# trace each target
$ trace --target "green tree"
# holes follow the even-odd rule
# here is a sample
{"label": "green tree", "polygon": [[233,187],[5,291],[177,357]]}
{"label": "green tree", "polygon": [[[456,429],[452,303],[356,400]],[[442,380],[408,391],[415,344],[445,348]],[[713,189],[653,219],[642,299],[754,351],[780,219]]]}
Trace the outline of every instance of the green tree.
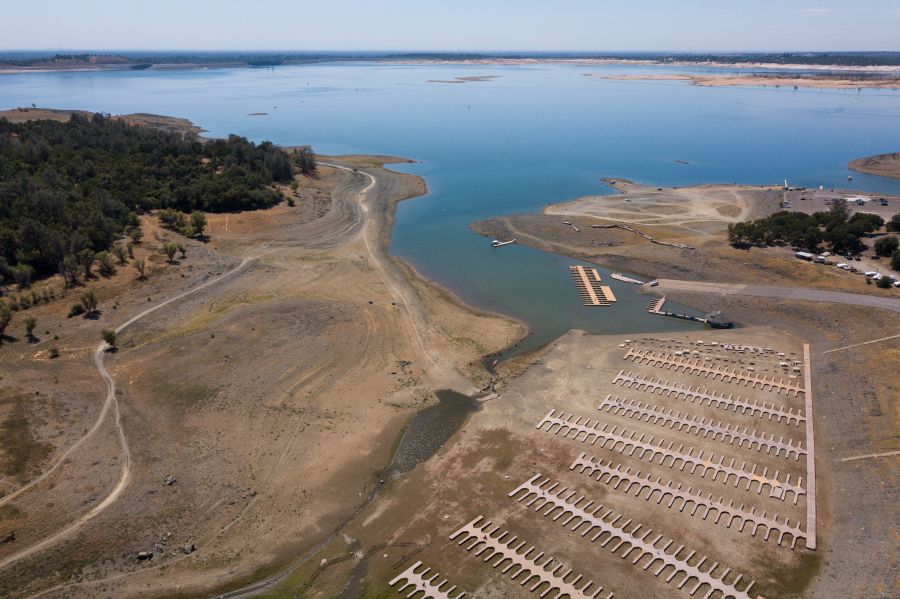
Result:
{"label": "green tree", "polygon": [[145,272],[146,265],[144,259],[140,258],[135,260],[133,264],[134,268],[138,271],[139,275],[138,279],[142,280],[146,279]]}
{"label": "green tree", "polygon": [[297,149],[295,153],[295,162],[302,173],[306,175],[311,175],[317,171],[317,159],[316,155],[310,146],[304,146]]}
{"label": "green tree", "polygon": [[83,271],[85,279],[91,278],[91,269],[93,265],[96,255],[94,251],[88,248],[85,248],[78,253],[78,261]]}
{"label": "green tree", "polygon": [[27,264],[20,264],[12,267],[12,274],[17,284],[19,289],[24,289],[30,287],[35,272],[34,268]]}
{"label": "green tree", "polygon": [[178,249],[177,245],[172,242],[165,242],[163,245],[163,252],[167,255],[169,264],[174,263],[174,257]]}
{"label": "green tree", "polygon": [[25,329],[27,337],[32,340],[34,339],[33,332],[36,326],[37,320],[33,315],[29,315],[24,318]]}
{"label": "green tree", "polygon": [[126,245],[120,242],[113,245],[112,248],[112,252],[118,260],[120,265],[124,265],[127,264],[128,258],[128,250]]}
{"label": "green tree", "polygon": [[78,283],[78,279],[81,268],[79,263],[76,257],[71,255],[66,255],[60,264],[59,269],[64,278],[65,286],[66,288],[75,287]]}
{"label": "green tree", "polygon": [[832,201],[829,211],[832,218],[839,222],[846,222],[850,215],[850,209],[847,200],[842,198],[837,198]]}
{"label": "green tree", "polygon": [[128,235],[134,244],[140,243],[143,237],[143,232],[140,227],[135,227],[128,230]]}
{"label": "green tree", "polygon": [[897,250],[892,253],[891,258],[891,268],[896,271],[900,271],[900,250]]}
{"label": "green tree", "polygon": [[893,215],[890,221],[887,222],[886,227],[887,231],[900,232],[900,213]]}
{"label": "green tree", "polygon": [[179,243],[178,242],[177,247],[182,259],[186,258],[186,248],[183,244]]}
{"label": "green tree", "polygon": [[166,208],[158,212],[158,218],[161,224],[166,228],[177,231],[185,227],[185,215],[178,211],[172,208]]}
{"label": "green tree", "polygon": [[132,240],[129,240],[126,245],[127,253],[128,253],[128,257],[132,259],[134,258],[134,243],[136,243]]}
{"label": "green tree", "polygon": [[5,303],[0,303],[0,345],[2,345],[2,341],[5,334],[6,329],[12,319],[13,314],[11,308]]}
{"label": "green tree", "polygon": [[848,224],[855,233],[860,236],[865,234],[874,232],[881,228],[885,224],[883,218],[875,213],[856,213],[849,219]]}
{"label": "green tree", "polygon": [[204,231],[208,224],[207,218],[204,213],[195,210],[191,215],[191,225],[197,237],[203,240],[204,236]]}
{"label": "green tree", "polygon": [[877,287],[882,288],[888,288],[892,287],[892,281],[886,277],[882,276],[877,282]]}
{"label": "green tree", "polygon": [[747,239],[746,230],[746,224],[741,222],[729,224],[727,230],[728,239],[730,244],[735,247],[743,247],[746,243]]}
{"label": "green tree", "polygon": [[111,329],[103,329],[101,332],[101,338],[112,350],[116,350],[116,341],[117,335],[115,331]]}
{"label": "green tree", "polygon": [[882,256],[891,256],[900,246],[897,236],[887,236],[877,240],[874,245],[874,249],[877,255]]}
{"label": "green tree", "polygon": [[99,266],[101,275],[108,276],[113,274],[115,270],[114,261],[112,255],[105,251],[102,251],[96,254],[96,260]]}
{"label": "green tree", "polygon": [[93,316],[97,314],[98,301],[95,292],[91,289],[89,289],[80,295],[80,304],[87,316]]}

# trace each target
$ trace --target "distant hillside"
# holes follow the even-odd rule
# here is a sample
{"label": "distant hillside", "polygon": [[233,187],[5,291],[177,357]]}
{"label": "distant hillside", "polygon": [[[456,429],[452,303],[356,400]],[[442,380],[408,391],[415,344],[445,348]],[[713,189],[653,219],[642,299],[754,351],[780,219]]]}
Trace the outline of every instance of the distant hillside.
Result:
{"label": "distant hillside", "polygon": [[150,68],[154,66],[270,66],[330,61],[389,61],[422,60],[448,61],[506,59],[589,59],[640,60],[661,62],[716,63],[737,65],[762,63],[771,64],[849,67],[900,66],[900,52],[796,52],[774,53],[683,53],[631,52],[627,53],[567,52],[563,53],[519,52],[471,53],[447,52],[182,52],[124,52],[102,53],[43,54],[32,52],[8,52],[0,55],[0,65],[30,68]]}

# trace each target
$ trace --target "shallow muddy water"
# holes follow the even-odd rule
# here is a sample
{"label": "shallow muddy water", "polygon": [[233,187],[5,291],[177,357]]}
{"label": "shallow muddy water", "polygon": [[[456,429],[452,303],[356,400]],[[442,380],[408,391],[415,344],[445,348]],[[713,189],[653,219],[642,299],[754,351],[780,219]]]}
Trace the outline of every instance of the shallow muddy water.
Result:
{"label": "shallow muddy water", "polygon": [[466,395],[450,390],[441,390],[434,392],[440,403],[417,412],[413,417],[402,435],[392,461],[382,474],[382,480],[387,481],[412,470],[417,464],[425,461],[441,448],[444,444],[466,421],[469,416],[480,409],[478,401]]}

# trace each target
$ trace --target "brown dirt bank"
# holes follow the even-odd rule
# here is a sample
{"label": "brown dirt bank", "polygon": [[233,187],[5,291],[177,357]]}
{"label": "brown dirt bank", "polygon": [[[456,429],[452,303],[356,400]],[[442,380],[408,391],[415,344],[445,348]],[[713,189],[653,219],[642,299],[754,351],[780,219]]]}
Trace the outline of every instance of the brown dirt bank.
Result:
{"label": "brown dirt bank", "polygon": [[893,178],[900,178],[900,153],[895,152],[856,159],[850,162],[847,166],[852,170],[868,174]]}
{"label": "brown dirt bank", "polygon": [[[422,179],[381,169],[378,158],[327,159],[348,169],[321,166],[318,178],[301,178],[293,208],[284,203],[270,210],[210,216],[209,243],[177,238],[187,245],[187,258],[166,265],[159,247],[175,234],[157,228],[154,217],[144,220],[145,240],[137,250],[151,265],[148,281],[136,281],[131,268],[123,265],[112,278],[91,280],[100,298],[100,319],[64,318],[78,291],[57,302],[32,309],[42,341],[33,347],[24,340],[18,315],[7,332],[19,339],[0,346],[0,377],[13,394],[0,397],[0,422],[17,422],[28,434],[0,438],[0,494],[10,493],[48,466],[95,423],[102,398],[102,382],[89,361],[101,331],[180,291],[186,291],[251,257],[250,263],[230,277],[147,316],[119,334],[119,351],[105,360],[117,383],[122,422],[132,453],[132,477],[121,498],[67,538],[41,552],[0,568],[0,595],[61,597],[195,595],[234,585],[260,571],[294,559],[325,538],[363,502],[392,453],[398,435],[414,412],[434,401],[432,390],[447,387],[469,392],[477,386],[466,376],[481,355],[513,342],[523,332],[516,323],[466,308],[445,291],[415,279],[385,254],[395,203],[424,192]],[[16,541],[0,545],[0,560],[8,559],[71,523],[105,498],[118,476],[122,459],[110,419],[46,480],[0,507],[0,532],[16,531]],[[49,344],[58,345],[61,358],[46,359]],[[138,551],[154,551],[153,560],[137,561]],[[199,547],[194,553],[184,553],[185,544]],[[178,482],[163,484],[169,474]]]}

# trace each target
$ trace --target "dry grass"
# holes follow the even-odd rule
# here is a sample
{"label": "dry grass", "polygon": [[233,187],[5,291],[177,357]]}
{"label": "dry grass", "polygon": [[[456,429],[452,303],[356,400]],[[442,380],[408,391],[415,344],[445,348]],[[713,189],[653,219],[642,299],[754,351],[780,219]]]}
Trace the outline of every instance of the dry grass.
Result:
{"label": "dry grass", "polygon": [[0,406],[7,415],[0,425],[0,473],[21,482],[27,480],[51,452],[51,446],[35,438],[32,429],[32,420],[27,404],[30,399],[21,394],[6,390],[0,398]]}

